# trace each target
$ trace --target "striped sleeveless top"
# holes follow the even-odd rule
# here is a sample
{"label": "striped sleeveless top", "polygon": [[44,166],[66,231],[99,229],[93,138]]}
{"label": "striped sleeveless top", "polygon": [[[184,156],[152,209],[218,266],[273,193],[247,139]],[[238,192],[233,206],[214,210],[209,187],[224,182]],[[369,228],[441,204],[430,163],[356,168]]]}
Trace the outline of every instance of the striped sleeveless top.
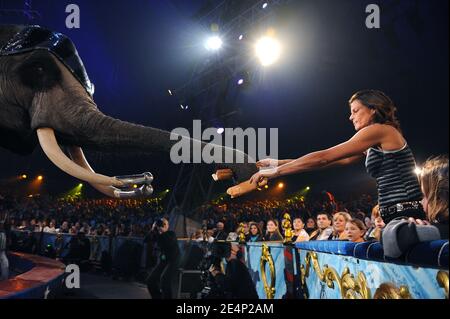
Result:
{"label": "striped sleeveless top", "polygon": [[368,149],[365,163],[367,172],[377,181],[378,193],[378,201],[380,208],[385,208],[399,203],[413,201],[421,201],[422,195],[418,178],[415,172],[416,163],[412,151],[406,143],[402,149],[394,151],[385,151],[372,148]]}

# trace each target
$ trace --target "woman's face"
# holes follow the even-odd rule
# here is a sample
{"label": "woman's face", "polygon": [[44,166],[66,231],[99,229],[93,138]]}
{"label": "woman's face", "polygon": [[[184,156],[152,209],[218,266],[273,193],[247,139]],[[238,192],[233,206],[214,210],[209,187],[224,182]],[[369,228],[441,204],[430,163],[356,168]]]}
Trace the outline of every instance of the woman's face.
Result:
{"label": "woman's face", "polygon": [[375,112],[375,111],[370,109],[364,105],[358,100],[354,100],[350,105],[350,110],[351,114],[349,119],[353,124],[356,131],[358,131],[363,128],[366,127],[372,123]]}
{"label": "woman's face", "polygon": [[258,230],[256,225],[251,225],[250,230],[251,235],[256,236],[258,234]]}
{"label": "woman's face", "polygon": [[267,224],[267,228],[268,232],[273,233],[271,232],[275,232],[276,228],[277,227],[273,221],[269,221]]}
{"label": "woman's face", "polygon": [[376,217],[374,223],[376,228],[383,229],[385,226],[385,224],[382,218],[380,217]]}
{"label": "woman's face", "polygon": [[369,217],[365,217],[364,221],[366,226],[368,229],[372,227],[372,222],[370,218]]}
{"label": "woman's face", "polygon": [[304,224],[302,220],[298,218],[295,218],[293,222],[293,226],[295,231],[299,231],[303,229],[304,228]]}
{"label": "woman's face", "polygon": [[349,222],[348,221],[345,227],[345,232],[347,237],[350,241],[355,242],[359,240],[363,237],[364,233],[364,231],[359,229],[357,226]]}
{"label": "woman's face", "polygon": [[310,218],[309,218],[307,222],[307,228],[311,228],[310,229],[315,227],[315,223],[314,219]]}
{"label": "woman's face", "polygon": [[341,215],[335,215],[333,219],[333,225],[334,229],[337,233],[341,233],[345,230],[346,222],[345,218]]}

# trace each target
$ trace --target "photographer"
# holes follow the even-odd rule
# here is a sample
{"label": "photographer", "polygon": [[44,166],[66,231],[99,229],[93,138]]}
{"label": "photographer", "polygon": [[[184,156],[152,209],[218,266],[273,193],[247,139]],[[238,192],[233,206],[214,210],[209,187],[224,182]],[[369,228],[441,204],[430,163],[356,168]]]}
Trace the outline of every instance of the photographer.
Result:
{"label": "photographer", "polygon": [[226,250],[225,255],[227,262],[225,274],[222,273],[220,265],[220,259],[213,262],[209,270],[214,280],[212,284],[211,291],[207,298],[212,299],[220,299],[224,298],[229,299],[260,299],[257,293],[253,282],[246,266],[238,257],[239,251],[240,249],[238,244],[232,243],[233,244],[226,243]]}
{"label": "photographer", "polygon": [[151,240],[156,243],[161,253],[160,254],[158,263],[152,271],[147,281],[148,290],[151,295],[152,299],[169,299],[173,298],[172,292],[174,291],[173,286],[174,286],[180,259],[180,253],[177,241],[176,235],[173,231],[169,231],[169,223],[167,219],[163,218],[157,220],[153,225],[151,235]]}

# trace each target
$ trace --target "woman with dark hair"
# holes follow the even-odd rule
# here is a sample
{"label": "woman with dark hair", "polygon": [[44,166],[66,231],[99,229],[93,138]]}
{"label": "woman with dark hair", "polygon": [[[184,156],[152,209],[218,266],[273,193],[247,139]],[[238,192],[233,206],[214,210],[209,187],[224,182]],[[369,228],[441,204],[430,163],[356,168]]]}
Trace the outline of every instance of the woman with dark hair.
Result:
{"label": "woman with dark hair", "polygon": [[294,236],[292,238],[292,242],[296,242],[309,241],[309,236],[307,232],[306,232],[304,228],[305,224],[302,217],[295,217],[293,220],[293,232]]}
{"label": "woman with dark hair", "polygon": [[349,119],[353,124],[357,134],[345,142],[327,149],[311,153],[294,160],[283,160],[265,159],[258,162],[257,166],[261,168],[271,168],[262,170],[252,176],[250,183],[258,183],[266,179],[271,179],[281,176],[310,171],[323,168],[353,163],[365,157],[365,162],[368,173],[377,180],[378,196],[378,201],[382,218],[387,223],[393,219],[403,217],[409,217],[424,219],[425,215],[421,203],[422,195],[415,169],[415,161],[414,156],[401,131],[399,122],[396,116],[396,107],[390,98],[381,91],[373,90],[364,90],[356,93],[349,99],[350,113]]}
{"label": "woman with dark hair", "polygon": [[262,232],[257,223],[253,222],[252,221],[249,225],[249,233],[247,237],[246,235],[246,241],[249,242],[257,242],[264,241],[264,238]]}

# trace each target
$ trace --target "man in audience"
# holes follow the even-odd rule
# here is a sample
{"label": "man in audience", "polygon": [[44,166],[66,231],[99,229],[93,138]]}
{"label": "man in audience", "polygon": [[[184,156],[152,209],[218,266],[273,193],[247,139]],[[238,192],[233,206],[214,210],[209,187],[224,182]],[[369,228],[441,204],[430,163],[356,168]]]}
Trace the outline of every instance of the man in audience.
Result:
{"label": "man in audience", "polygon": [[332,219],[330,215],[324,212],[322,212],[317,215],[317,225],[318,229],[311,234],[310,239],[311,240],[330,240],[332,236],[333,232],[332,223]]}

